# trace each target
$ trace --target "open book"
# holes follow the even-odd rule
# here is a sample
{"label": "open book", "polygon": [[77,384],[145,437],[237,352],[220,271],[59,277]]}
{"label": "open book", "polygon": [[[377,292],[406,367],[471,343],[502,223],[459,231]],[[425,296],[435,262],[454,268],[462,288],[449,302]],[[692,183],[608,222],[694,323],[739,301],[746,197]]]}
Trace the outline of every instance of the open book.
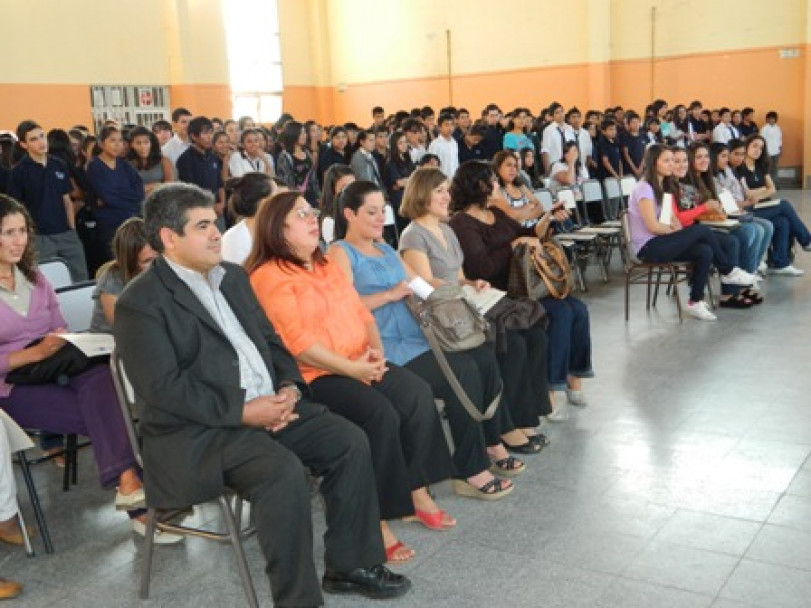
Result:
{"label": "open book", "polygon": [[59,337],[73,344],[89,357],[108,355],[112,353],[114,346],[114,340],[112,334],[98,333],[66,333],[58,335]]}
{"label": "open book", "polygon": [[477,309],[483,315],[487,313],[496,303],[506,296],[506,292],[492,287],[486,290],[478,291],[473,287],[469,285],[465,285],[462,289],[467,298]]}
{"label": "open book", "polygon": [[754,209],[761,209],[776,206],[780,204],[780,200],[770,199],[768,200],[760,201],[753,206]]}
{"label": "open book", "polygon": [[659,223],[666,225],[671,225],[673,214],[673,196],[669,193],[665,193],[663,196],[662,205],[659,217]]}

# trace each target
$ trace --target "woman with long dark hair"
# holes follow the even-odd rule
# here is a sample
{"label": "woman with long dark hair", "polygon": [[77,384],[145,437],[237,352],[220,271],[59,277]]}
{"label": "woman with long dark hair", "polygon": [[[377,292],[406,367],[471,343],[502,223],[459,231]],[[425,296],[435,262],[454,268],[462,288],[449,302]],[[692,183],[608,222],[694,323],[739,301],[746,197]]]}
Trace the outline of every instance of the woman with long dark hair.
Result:
{"label": "woman with long dark hair", "polygon": [[127,155],[127,159],[138,172],[143,182],[145,193],[148,194],[160,184],[174,181],[174,174],[171,161],[162,155],[161,148],[157,136],[150,130],[142,126],[137,126],[130,133],[130,149]]}
{"label": "woman with long dark hair", "polygon": [[276,174],[291,190],[300,192],[313,207],[317,207],[319,195],[318,181],[316,175],[316,167],[307,145],[308,134],[303,125],[295,121],[288,121],[285,126],[280,138],[282,149],[277,158],[276,165]]}

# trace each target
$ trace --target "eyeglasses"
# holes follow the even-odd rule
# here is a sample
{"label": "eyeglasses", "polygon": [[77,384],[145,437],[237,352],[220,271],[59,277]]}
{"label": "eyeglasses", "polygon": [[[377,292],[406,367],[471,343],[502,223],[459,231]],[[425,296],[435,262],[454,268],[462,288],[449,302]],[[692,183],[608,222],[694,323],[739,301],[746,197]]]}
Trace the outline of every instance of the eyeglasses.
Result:
{"label": "eyeglasses", "polygon": [[301,208],[296,210],[295,211],[295,215],[300,219],[305,221],[311,219],[317,219],[320,217],[321,211],[317,209],[311,208]]}

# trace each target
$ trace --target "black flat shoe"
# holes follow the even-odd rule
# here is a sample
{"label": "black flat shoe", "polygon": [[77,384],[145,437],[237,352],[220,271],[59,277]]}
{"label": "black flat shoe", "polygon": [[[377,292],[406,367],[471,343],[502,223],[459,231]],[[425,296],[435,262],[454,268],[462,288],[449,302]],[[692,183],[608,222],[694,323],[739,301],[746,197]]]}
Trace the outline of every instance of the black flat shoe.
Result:
{"label": "black flat shoe", "polygon": [[750,300],[743,297],[739,294],[731,297],[725,300],[721,300],[718,305],[723,308],[744,309],[750,308],[755,304]]}
{"label": "black flat shoe", "polygon": [[528,437],[528,439],[531,443],[535,443],[539,445],[542,450],[545,447],[550,444],[551,440],[547,436],[542,433],[539,433]]}
{"label": "black flat shoe", "polygon": [[543,448],[543,445],[536,441],[532,441],[529,437],[527,443],[519,445],[512,445],[505,442],[502,442],[509,452],[527,455],[536,454],[540,452]]}
{"label": "black flat shoe", "polygon": [[741,294],[743,297],[751,301],[754,305],[758,305],[764,302],[764,297],[762,296],[756,291],[750,288],[749,288],[742,291]]}
{"label": "black flat shoe", "polygon": [[339,594],[356,593],[371,599],[388,599],[398,597],[405,594],[411,588],[411,581],[406,577],[391,571],[383,565],[378,565],[368,568],[358,568],[346,573],[340,573],[328,569],[325,573],[322,580],[322,588],[325,592]]}

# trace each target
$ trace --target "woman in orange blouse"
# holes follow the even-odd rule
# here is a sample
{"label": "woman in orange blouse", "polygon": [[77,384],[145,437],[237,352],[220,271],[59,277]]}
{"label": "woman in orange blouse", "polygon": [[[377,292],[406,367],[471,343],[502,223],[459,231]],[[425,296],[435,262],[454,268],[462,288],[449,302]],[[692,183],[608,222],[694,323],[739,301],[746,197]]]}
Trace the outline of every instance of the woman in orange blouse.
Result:
{"label": "woman in orange blouse", "polygon": [[441,530],[453,527],[456,521],[434,503],[427,490],[427,485],[453,477],[455,470],[443,433],[429,385],[413,373],[384,359],[382,342],[374,319],[341,269],[324,257],[319,247],[318,214],[298,192],[276,194],[258,213],[253,249],[246,263],[252,285],[262,307],[289,349],[297,359],[304,379],[309,383],[315,400],[363,428],[369,440],[376,477],[381,515],[381,526],[389,560],[395,562],[408,561],[415,553],[397,540],[386,523],[389,519],[414,517],[430,528]]}

